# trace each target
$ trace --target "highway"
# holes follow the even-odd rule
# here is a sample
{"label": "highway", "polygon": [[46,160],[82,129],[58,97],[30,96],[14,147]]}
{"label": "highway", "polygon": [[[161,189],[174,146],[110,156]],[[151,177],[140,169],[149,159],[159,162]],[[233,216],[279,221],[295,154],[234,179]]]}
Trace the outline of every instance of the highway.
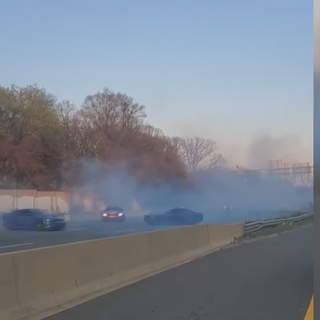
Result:
{"label": "highway", "polygon": [[[142,216],[135,216],[128,214],[125,222],[103,222],[98,218],[83,218],[76,221],[71,221],[67,222],[67,228],[63,231],[32,231],[10,230],[5,230],[0,223],[0,254],[10,252],[37,248],[56,245],[95,239],[118,236],[126,234],[131,234],[150,231],[170,228],[171,227],[157,226],[148,226],[143,220]],[[238,217],[234,216],[231,214],[216,214],[214,218],[213,217],[209,218],[205,216],[203,223],[234,223],[239,221]],[[269,212],[268,217],[273,217]]]}
{"label": "highway", "polygon": [[[63,244],[88,240],[125,235],[156,230],[173,228],[169,226],[151,226],[145,223],[142,216],[131,216],[128,214],[125,222],[103,222],[98,218],[84,218],[77,221],[71,221],[67,222],[66,230],[62,231],[34,231],[12,230],[5,230],[0,223],[0,254],[3,253],[18,251],[43,247]],[[228,221],[226,216],[223,220],[221,216],[215,221],[204,220],[203,223],[229,223],[233,220]]]}
{"label": "highway", "polygon": [[139,320],[143,319],[154,320],[213,320],[282,320],[286,319],[295,320],[303,320],[313,291],[313,226],[308,225],[279,235],[231,246],[227,248],[188,263],[100,297],[78,306],[45,319],[48,320]]}
{"label": "highway", "polygon": [[68,221],[66,230],[62,231],[32,231],[10,230],[4,230],[1,225],[0,234],[0,254],[8,252],[18,251],[36,248],[69,243],[73,242],[117,236],[162,229],[164,227],[156,227],[147,225],[143,220],[142,217],[127,217],[126,221],[122,222],[103,222],[99,219],[95,219],[78,221]]}

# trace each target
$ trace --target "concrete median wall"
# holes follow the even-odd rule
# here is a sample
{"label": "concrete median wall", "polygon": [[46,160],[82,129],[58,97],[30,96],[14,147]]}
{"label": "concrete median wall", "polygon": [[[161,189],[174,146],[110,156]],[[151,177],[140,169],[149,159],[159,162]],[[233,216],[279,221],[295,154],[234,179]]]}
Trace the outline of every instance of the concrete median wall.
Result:
{"label": "concrete median wall", "polygon": [[49,210],[55,212],[70,212],[70,195],[68,192],[52,191],[22,190],[17,189],[9,190],[0,189],[0,212],[5,212],[16,209],[29,208],[36,208]]}
{"label": "concrete median wall", "polygon": [[151,232],[105,239],[82,242],[0,255],[0,319],[9,320],[37,320],[71,307],[139,280],[186,262],[201,255],[208,253],[221,246],[229,243],[242,232],[244,226],[238,225],[223,226],[202,225],[197,226]]}
{"label": "concrete median wall", "polygon": [[211,246],[215,248],[219,247],[224,246],[230,243],[230,239],[233,239],[242,236],[244,233],[244,228],[243,224],[230,224],[228,225],[207,225],[209,237],[209,239]]}

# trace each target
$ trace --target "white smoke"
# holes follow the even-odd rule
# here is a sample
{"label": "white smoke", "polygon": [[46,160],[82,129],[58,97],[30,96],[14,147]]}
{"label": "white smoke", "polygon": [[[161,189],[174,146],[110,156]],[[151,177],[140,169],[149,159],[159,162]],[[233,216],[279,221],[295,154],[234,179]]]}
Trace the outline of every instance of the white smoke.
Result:
{"label": "white smoke", "polygon": [[281,137],[273,137],[268,134],[264,134],[253,139],[252,143],[248,149],[248,157],[247,162],[251,168],[259,169],[268,167],[268,160],[282,159],[286,162],[293,163],[301,162],[306,153],[306,152],[302,146],[299,137],[292,135],[288,135]]}

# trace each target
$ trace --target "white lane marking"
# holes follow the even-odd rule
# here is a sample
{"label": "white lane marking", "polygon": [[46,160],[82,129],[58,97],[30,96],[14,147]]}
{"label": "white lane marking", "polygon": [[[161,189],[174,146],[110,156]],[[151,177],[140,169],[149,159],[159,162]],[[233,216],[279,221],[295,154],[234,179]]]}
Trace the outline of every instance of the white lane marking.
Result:
{"label": "white lane marking", "polygon": [[[74,241],[60,244],[55,245],[51,245],[43,247],[34,248],[17,251],[13,252],[16,254],[20,252],[27,252],[34,251],[45,250],[49,248],[59,247],[63,247],[77,244],[78,245],[86,243],[92,243],[100,241],[105,241],[106,239],[110,239],[116,237],[116,235],[111,235],[102,238],[98,238],[87,240]],[[0,255],[8,255],[13,253],[11,252],[7,252],[3,253],[0,253]],[[135,230],[133,229],[132,229],[133,231]],[[130,236],[130,234],[127,235]]]}
{"label": "white lane marking", "polygon": [[2,249],[16,247],[25,246],[32,245],[35,243],[24,243],[20,244],[17,244],[4,246],[0,246],[0,249]]}
{"label": "white lane marking", "polygon": [[88,228],[78,228],[74,229],[67,229],[66,231],[72,232],[73,231],[77,231],[88,230]]}
{"label": "white lane marking", "polygon": [[115,231],[115,233],[119,233],[128,232],[132,232],[135,230],[133,229],[126,229],[128,230],[123,230]]}

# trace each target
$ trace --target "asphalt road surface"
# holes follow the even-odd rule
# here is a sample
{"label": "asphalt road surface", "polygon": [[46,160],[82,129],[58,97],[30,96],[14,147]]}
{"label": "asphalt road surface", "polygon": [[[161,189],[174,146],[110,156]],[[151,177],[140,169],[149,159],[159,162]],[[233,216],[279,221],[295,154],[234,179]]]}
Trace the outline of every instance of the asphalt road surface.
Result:
{"label": "asphalt road surface", "polygon": [[[67,227],[65,231],[38,231],[4,230],[2,225],[0,222],[0,254],[10,252],[56,245],[95,239],[118,236],[126,234],[130,234],[170,228],[171,227],[157,226],[149,226],[143,221],[143,217],[132,216],[128,215],[125,222],[102,222],[99,218],[91,219],[85,218],[81,221],[73,221],[67,222]],[[217,215],[215,212],[215,218],[208,219],[207,215],[202,223],[234,223],[238,221],[235,216],[230,213]],[[269,214],[269,218],[273,215]]]}
{"label": "asphalt road surface", "polygon": [[95,299],[88,302],[50,317],[45,320],[180,320],[271,320],[302,320],[309,304],[313,289],[313,226],[309,225],[275,236],[246,243],[222,250],[113,292]]}
{"label": "asphalt road surface", "polygon": [[[0,222],[0,254],[4,253],[24,250],[49,246],[69,243],[102,238],[118,236],[126,234],[131,234],[144,232],[163,229],[173,228],[176,226],[151,226],[145,223],[142,216],[132,216],[128,215],[125,222],[103,222],[98,218],[92,219],[84,218],[78,221],[71,221],[67,222],[66,230],[62,231],[32,231],[10,230],[5,230]],[[204,220],[203,223],[228,223],[228,216],[225,216],[225,218],[218,221],[210,221]]]}
{"label": "asphalt road surface", "polygon": [[103,238],[114,236],[118,236],[126,234],[145,232],[153,230],[158,230],[164,227],[156,227],[147,225],[144,221],[142,217],[127,217],[126,221],[122,222],[103,222],[99,219],[93,220],[86,220],[75,222],[68,222],[66,230],[62,231],[32,231],[8,230],[0,229],[0,254],[3,253],[23,250],[42,247],[62,244],[87,240]]}

